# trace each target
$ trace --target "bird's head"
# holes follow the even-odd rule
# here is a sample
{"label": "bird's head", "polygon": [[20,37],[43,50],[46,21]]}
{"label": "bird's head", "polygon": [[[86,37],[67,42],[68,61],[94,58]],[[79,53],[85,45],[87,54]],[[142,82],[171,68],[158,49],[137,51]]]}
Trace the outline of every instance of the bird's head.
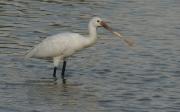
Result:
{"label": "bird's head", "polygon": [[98,27],[103,27],[108,30],[112,32],[112,28],[109,27],[106,23],[107,22],[104,22],[101,18],[97,17],[93,17],[95,18],[92,18],[91,22],[93,26]]}
{"label": "bird's head", "polygon": [[134,45],[133,44],[133,42],[127,39],[124,39],[121,34],[115,31],[113,31],[113,29],[109,26],[108,26],[106,22],[104,22],[101,18],[97,17],[95,17],[91,19],[90,24],[94,26],[92,27],[104,27],[104,28],[112,33],[120,38],[126,43],[130,46]]}

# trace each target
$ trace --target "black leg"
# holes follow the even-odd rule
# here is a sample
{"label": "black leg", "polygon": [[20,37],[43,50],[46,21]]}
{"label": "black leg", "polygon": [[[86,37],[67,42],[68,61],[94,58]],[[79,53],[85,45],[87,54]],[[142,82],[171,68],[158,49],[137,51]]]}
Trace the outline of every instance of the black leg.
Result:
{"label": "black leg", "polygon": [[63,64],[61,76],[63,84],[67,83],[66,82],[66,79],[64,78],[66,65],[66,61],[64,61]]}
{"label": "black leg", "polygon": [[56,81],[57,80],[56,75],[56,73],[57,67],[54,67],[53,76],[54,80]]}

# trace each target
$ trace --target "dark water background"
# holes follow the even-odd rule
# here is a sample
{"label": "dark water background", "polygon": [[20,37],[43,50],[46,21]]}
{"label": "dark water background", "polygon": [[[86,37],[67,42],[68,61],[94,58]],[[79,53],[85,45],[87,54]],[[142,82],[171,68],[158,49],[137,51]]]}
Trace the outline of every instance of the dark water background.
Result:
{"label": "dark water background", "polygon": [[[0,112],[179,112],[180,108],[180,0],[0,0]],[[108,32],[102,29],[98,29],[99,34],[99,38],[96,45],[74,55],[68,62],[67,74],[68,81],[66,85],[62,85],[60,80],[55,84],[51,81],[52,73],[52,64],[51,60],[46,60],[34,59],[24,60],[23,55],[26,51],[46,37],[57,33],[66,31],[77,32],[83,34],[88,34],[87,25],[90,18],[95,15],[99,16],[110,22],[109,24],[126,36],[134,39],[136,43],[136,47],[130,48],[126,47],[120,40]],[[60,78],[60,69],[59,72],[59,80]]]}

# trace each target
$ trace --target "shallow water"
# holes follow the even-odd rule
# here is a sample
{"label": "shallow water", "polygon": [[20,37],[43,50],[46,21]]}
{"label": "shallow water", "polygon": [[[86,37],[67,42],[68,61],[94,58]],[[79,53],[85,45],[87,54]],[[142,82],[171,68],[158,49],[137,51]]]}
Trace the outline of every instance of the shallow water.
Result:
{"label": "shallow water", "polygon": [[[98,0],[20,0],[0,0],[0,72],[0,111],[3,112],[179,112],[180,106],[180,68],[180,20],[180,0]],[[61,32],[68,31],[77,32],[83,34],[87,34],[87,24],[90,18],[95,15],[105,18],[113,28],[118,29],[126,38],[130,37],[134,39],[136,44],[133,48],[129,48],[125,45],[117,38],[108,32],[102,29],[98,29],[99,34],[97,44],[76,54],[68,60],[66,76],[68,80],[66,85],[61,84],[59,68],[58,75],[59,80],[55,83],[51,80],[53,68],[51,60],[30,59],[24,60],[23,55],[36,44],[46,37]]]}

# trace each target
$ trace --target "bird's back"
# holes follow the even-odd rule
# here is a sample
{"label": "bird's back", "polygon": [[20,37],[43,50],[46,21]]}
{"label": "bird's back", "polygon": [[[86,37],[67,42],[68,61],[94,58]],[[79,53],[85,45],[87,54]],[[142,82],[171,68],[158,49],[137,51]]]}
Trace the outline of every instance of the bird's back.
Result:
{"label": "bird's back", "polygon": [[48,37],[45,39],[40,43],[33,48],[26,56],[27,58],[32,57],[41,58],[54,57],[67,54],[67,55],[72,53],[76,50],[82,46],[80,46],[83,42],[84,40],[84,43],[86,39],[77,33],[72,33],[66,32],[68,33],[62,33]]}

